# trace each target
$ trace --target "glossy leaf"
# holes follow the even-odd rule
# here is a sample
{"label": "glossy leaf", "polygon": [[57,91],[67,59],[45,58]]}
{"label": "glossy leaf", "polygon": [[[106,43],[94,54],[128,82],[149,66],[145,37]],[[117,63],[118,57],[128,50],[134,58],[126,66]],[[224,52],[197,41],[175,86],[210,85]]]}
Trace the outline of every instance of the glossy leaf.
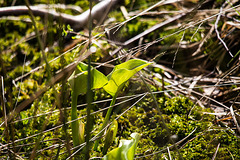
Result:
{"label": "glossy leaf", "polygon": [[[71,120],[75,120],[78,118],[77,111],[77,99],[79,94],[83,94],[87,92],[88,78],[88,66],[85,64],[81,62],[77,65],[75,72],[74,70],[74,72],[70,77],[68,80],[72,89],[72,103],[71,108],[72,106],[71,115]],[[77,146],[84,142],[84,124],[80,121],[75,121],[71,123],[72,132],[73,140],[73,145],[76,146]],[[92,89],[102,88],[107,82],[108,81],[105,75],[104,75],[100,72],[98,70],[94,69],[91,66],[91,69]]]}
{"label": "glossy leaf", "polygon": [[132,133],[131,136],[134,139],[130,140],[120,140],[120,142],[119,147],[114,149],[108,153],[108,154],[103,157],[103,160],[133,160],[134,158],[135,151],[137,147],[138,142],[140,138],[140,134],[138,133]]}
{"label": "glossy leaf", "polygon": [[[76,69],[69,79],[69,81],[71,88],[75,90],[75,92],[77,95],[86,93],[87,92],[88,70],[88,66],[85,64],[81,62],[80,62],[77,67]],[[105,75],[98,71],[98,70],[91,67],[92,70],[91,74],[92,78],[92,89],[102,88],[108,81]]]}
{"label": "glossy leaf", "polygon": [[117,65],[114,69],[107,77],[109,81],[104,87],[104,90],[113,96],[115,95],[121,90],[125,83],[127,81],[136,73],[142,69],[150,64],[142,60],[135,59],[131,59],[133,60],[130,60],[121,64]]}

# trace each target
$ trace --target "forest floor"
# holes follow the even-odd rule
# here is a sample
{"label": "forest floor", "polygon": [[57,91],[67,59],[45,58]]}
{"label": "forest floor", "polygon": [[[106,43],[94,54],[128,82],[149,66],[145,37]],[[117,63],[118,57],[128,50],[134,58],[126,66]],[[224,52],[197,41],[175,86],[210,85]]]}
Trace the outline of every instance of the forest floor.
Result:
{"label": "forest floor", "polygon": [[[160,1],[156,0],[121,1],[113,5],[109,13],[101,12],[92,15],[95,19],[91,28],[88,22],[83,20],[76,25],[77,16],[84,17],[82,13],[91,7],[88,0],[81,1],[71,0],[62,5],[57,1],[40,0],[36,2],[30,1],[32,5],[39,5],[36,10],[32,10],[35,16],[27,15],[11,10],[4,10],[4,7],[11,7],[16,11],[14,6],[27,5],[22,1],[6,2],[0,1],[0,80],[1,120],[0,133],[1,137],[0,146],[0,159],[70,159],[75,156],[87,157],[85,152],[93,159],[101,159],[113,149],[118,147],[122,139],[132,140],[131,133],[139,133],[141,136],[133,153],[136,159],[240,159],[240,144],[239,140],[240,130],[240,76],[239,72],[240,48],[240,5],[238,1],[190,0],[185,1],[173,0]],[[77,116],[84,129],[78,132],[85,134],[82,144],[76,147],[72,129],[73,93],[75,89],[70,83],[69,78],[81,62],[89,64],[104,75],[108,75],[117,70],[116,66],[120,66],[131,59],[141,60],[141,63],[149,63],[145,67],[140,69],[131,79],[124,81],[115,95],[111,94],[103,87],[95,87],[91,93],[87,91],[89,79],[82,79],[79,83],[81,94],[76,96]],[[108,114],[107,110],[112,107],[110,121],[118,123],[116,134],[105,152],[108,130],[101,136],[97,136]],[[53,13],[44,17],[36,12],[42,10]],[[96,139],[100,139],[99,145],[93,150]],[[64,15],[71,15],[69,21],[64,19]],[[131,64],[129,71],[137,68]],[[99,3],[94,0],[93,7]],[[116,104],[112,106],[114,97]],[[57,16],[62,14],[62,19]],[[111,7],[102,9],[105,11]],[[121,73],[126,76],[126,72]]]}

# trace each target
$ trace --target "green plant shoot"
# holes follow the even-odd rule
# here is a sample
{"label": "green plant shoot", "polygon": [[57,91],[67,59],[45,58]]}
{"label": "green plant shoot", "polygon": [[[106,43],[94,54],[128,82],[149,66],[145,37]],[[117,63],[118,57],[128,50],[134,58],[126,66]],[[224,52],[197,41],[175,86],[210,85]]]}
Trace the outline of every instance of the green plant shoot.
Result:
{"label": "green plant shoot", "polygon": [[[87,81],[88,81],[87,77],[88,73],[87,70],[88,66],[85,64],[81,62],[80,62],[77,67],[73,74],[69,77],[69,82],[72,89],[74,89],[77,95],[84,94],[87,92]],[[92,89],[102,88],[106,83],[107,85],[108,80],[106,76],[97,70],[92,68]]]}
{"label": "green plant shoot", "polygon": [[125,83],[126,82],[135,74],[142,69],[150,64],[142,60],[135,59],[131,59],[131,60],[115,66],[112,72],[107,76],[108,80],[108,84],[103,87],[106,92],[107,92],[114,97],[114,96],[118,94],[118,93],[123,87]]}
{"label": "green plant shoot", "polygon": [[[80,145],[84,139],[84,128],[82,124],[83,123],[75,120],[78,118],[77,111],[77,101],[78,95],[83,94],[85,94],[87,91],[87,73],[88,75],[87,68],[88,68],[87,65],[81,62],[80,62],[77,67],[73,74],[69,77],[69,82],[72,89],[72,95],[71,114],[71,118],[72,122],[74,119],[75,121],[71,123],[72,133],[73,138],[73,142],[74,146]],[[95,89],[103,87],[107,82],[107,78],[100,72],[95,69],[92,68],[92,89]]]}
{"label": "green plant shoot", "polygon": [[134,158],[135,151],[137,147],[138,142],[140,138],[141,137],[139,133],[132,133],[131,136],[134,139],[130,140],[120,140],[120,142],[119,147],[114,149],[107,154],[103,157],[103,160],[133,160]]}
{"label": "green plant shoot", "polygon": [[[92,89],[102,88],[112,96],[113,96],[112,100],[110,105],[112,106],[115,104],[116,98],[119,92],[123,87],[128,80],[136,73],[142,69],[150,64],[145,61],[136,59],[133,59],[128,61],[121,64],[115,66],[113,70],[107,77],[97,70],[92,68]],[[88,71],[87,73],[88,66],[85,64],[81,62],[77,67],[75,71],[71,76],[69,79],[69,82],[72,89],[72,111],[71,116],[72,120],[76,120],[78,118],[77,111],[77,99],[78,95],[87,93],[87,85],[88,77],[87,79]],[[75,147],[76,146],[80,144],[79,127],[79,121],[73,121],[72,124],[73,143]],[[105,117],[101,130],[106,127],[107,124],[110,118],[111,113],[113,108],[109,108]],[[99,142],[99,140],[98,139],[95,143],[94,149],[96,150],[98,146]],[[99,135],[100,137],[103,133],[103,132]]]}
{"label": "green plant shoot", "polygon": [[102,152],[104,156],[107,152],[107,151],[111,144],[114,140],[116,136],[118,127],[118,123],[117,120],[113,120],[112,124],[110,126],[107,131],[105,138],[105,141],[103,150]]}
{"label": "green plant shoot", "polygon": [[[111,102],[110,106],[112,106],[115,104],[116,98],[119,92],[123,87],[128,80],[135,74],[142,69],[150,64],[145,61],[137,59],[131,59],[131,60],[115,66],[113,70],[107,77],[108,79],[108,83],[103,87],[106,92],[107,92],[113,97]],[[109,108],[106,115],[102,126],[100,131],[102,131],[106,126],[110,118],[111,112],[112,114],[112,108],[113,107]],[[99,144],[99,140],[95,141],[94,150],[97,150],[98,144]],[[100,136],[104,133],[102,132],[98,135]]]}

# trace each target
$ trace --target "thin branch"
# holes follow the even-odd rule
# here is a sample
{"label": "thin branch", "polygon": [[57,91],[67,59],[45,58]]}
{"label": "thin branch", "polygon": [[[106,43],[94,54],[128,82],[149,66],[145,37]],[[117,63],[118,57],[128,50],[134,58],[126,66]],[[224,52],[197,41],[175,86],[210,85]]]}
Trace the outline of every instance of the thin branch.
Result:
{"label": "thin branch", "polygon": [[183,17],[186,16],[187,13],[182,13],[184,14],[180,14],[163,22],[158,24],[157,24],[141,33],[134,37],[130,39],[125,42],[124,42],[122,46],[114,50],[111,54],[111,56],[115,55],[117,53],[126,46],[145,36],[165,26],[170,24],[171,23],[176,22],[174,21],[178,20]]}
{"label": "thin branch", "polygon": [[[71,15],[63,13],[59,13],[54,10],[43,9],[38,6],[30,6],[31,9],[34,16],[47,17],[45,16],[52,17],[53,20],[57,20],[61,19],[63,23],[71,25],[71,27],[75,30],[73,31],[78,31],[82,29],[87,26],[90,11],[88,10],[81,14],[76,16]],[[104,11],[109,11],[109,7],[111,8],[115,6],[119,0],[103,0],[92,8],[92,19],[96,21],[100,21],[102,19],[102,15],[106,12]],[[0,17],[7,16],[13,16],[28,15],[28,8],[25,6],[12,6],[10,7],[4,7],[0,8]]]}
{"label": "thin branch", "polygon": [[62,9],[66,10],[67,9],[75,11],[80,13],[83,12],[82,8],[78,6],[74,5],[69,5],[63,4],[57,3],[59,4],[46,4],[48,5],[42,4],[36,5],[37,8],[45,9],[54,8],[58,9]]}
{"label": "thin branch", "polygon": [[175,52],[173,61],[172,66],[173,69],[175,63],[178,51],[179,50],[180,44],[183,40],[185,33],[185,31],[184,31],[181,39],[178,46],[176,51]]}
{"label": "thin branch", "polygon": [[220,10],[220,12],[217,17],[215,24],[215,30],[218,38],[225,48],[229,53],[232,58],[233,56],[231,52],[228,48],[226,44],[222,39],[220,36],[220,35],[217,28],[219,26],[217,26],[221,16],[223,7],[221,7]]}
{"label": "thin branch", "polygon": [[232,117],[233,120],[239,133],[240,133],[240,128],[234,113],[233,108],[231,105],[230,110]]}

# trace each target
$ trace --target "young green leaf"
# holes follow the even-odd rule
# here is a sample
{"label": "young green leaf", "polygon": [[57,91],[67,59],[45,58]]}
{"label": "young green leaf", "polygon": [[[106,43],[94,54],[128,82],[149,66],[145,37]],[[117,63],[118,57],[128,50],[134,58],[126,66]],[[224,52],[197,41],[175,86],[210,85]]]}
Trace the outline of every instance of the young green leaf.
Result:
{"label": "young green leaf", "polygon": [[73,30],[69,24],[67,26],[68,31],[73,31]]}
{"label": "young green leaf", "polygon": [[[88,72],[87,73],[88,67],[85,63],[80,62],[77,66],[76,70],[74,72],[70,77],[68,80],[72,89],[72,100],[71,109],[72,107],[71,114],[71,120],[75,120],[71,124],[73,140],[74,147],[80,144],[84,141],[84,126],[81,122],[77,121],[79,120],[75,121],[78,117],[77,112],[77,102],[78,96],[79,94],[83,94],[87,92]],[[92,68],[91,77],[92,75],[92,89],[95,89],[103,87],[107,82],[108,81],[105,75],[104,75],[100,72],[97,70]]]}
{"label": "young green leaf", "polygon": [[[88,79],[87,77],[88,73],[87,70],[88,66],[85,64],[81,62],[80,62],[77,67],[73,74],[70,76],[69,81],[70,85],[73,90],[74,88],[77,95],[86,93],[87,91],[87,83]],[[102,88],[108,81],[105,75],[104,75],[96,69],[92,68],[91,67],[92,71],[91,75],[92,77],[92,89]]]}
{"label": "young green leaf", "polygon": [[[150,64],[145,61],[137,59],[131,59],[131,60],[115,66],[112,72],[107,76],[108,80],[108,83],[103,87],[106,92],[107,92],[114,97],[113,98],[110,105],[114,105],[119,91],[123,88],[124,84],[136,73],[142,69]],[[105,117],[101,130],[106,126],[110,118],[111,113],[113,108],[109,108]],[[99,143],[99,140],[95,141],[94,150],[98,150],[97,149]],[[103,133],[100,134],[100,135],[101,136]]]}
{"label": "young green leaf", "polygon": [[103,160],[133,160],[134,158],[135,151],[137,147],[138,142],[140,138],[140,134],[138,133],[132,133],[131,136],[134,139],[130,140],[120,140],[120,142],[119,147],[114,149],[108,153],[108,154],[103,157]]}
{"label": "young green leaf", "polygon": [[115,67],[114,69],[107,77],[109,81],[103,88],[107,92],[111,95],[113,96],[115,95],[121,90],[125,83],[127,81],[136,73],[142,69],[150,64],[142,60],[136,59],[132,59],[128,61],[123,63],[116,66]]}

